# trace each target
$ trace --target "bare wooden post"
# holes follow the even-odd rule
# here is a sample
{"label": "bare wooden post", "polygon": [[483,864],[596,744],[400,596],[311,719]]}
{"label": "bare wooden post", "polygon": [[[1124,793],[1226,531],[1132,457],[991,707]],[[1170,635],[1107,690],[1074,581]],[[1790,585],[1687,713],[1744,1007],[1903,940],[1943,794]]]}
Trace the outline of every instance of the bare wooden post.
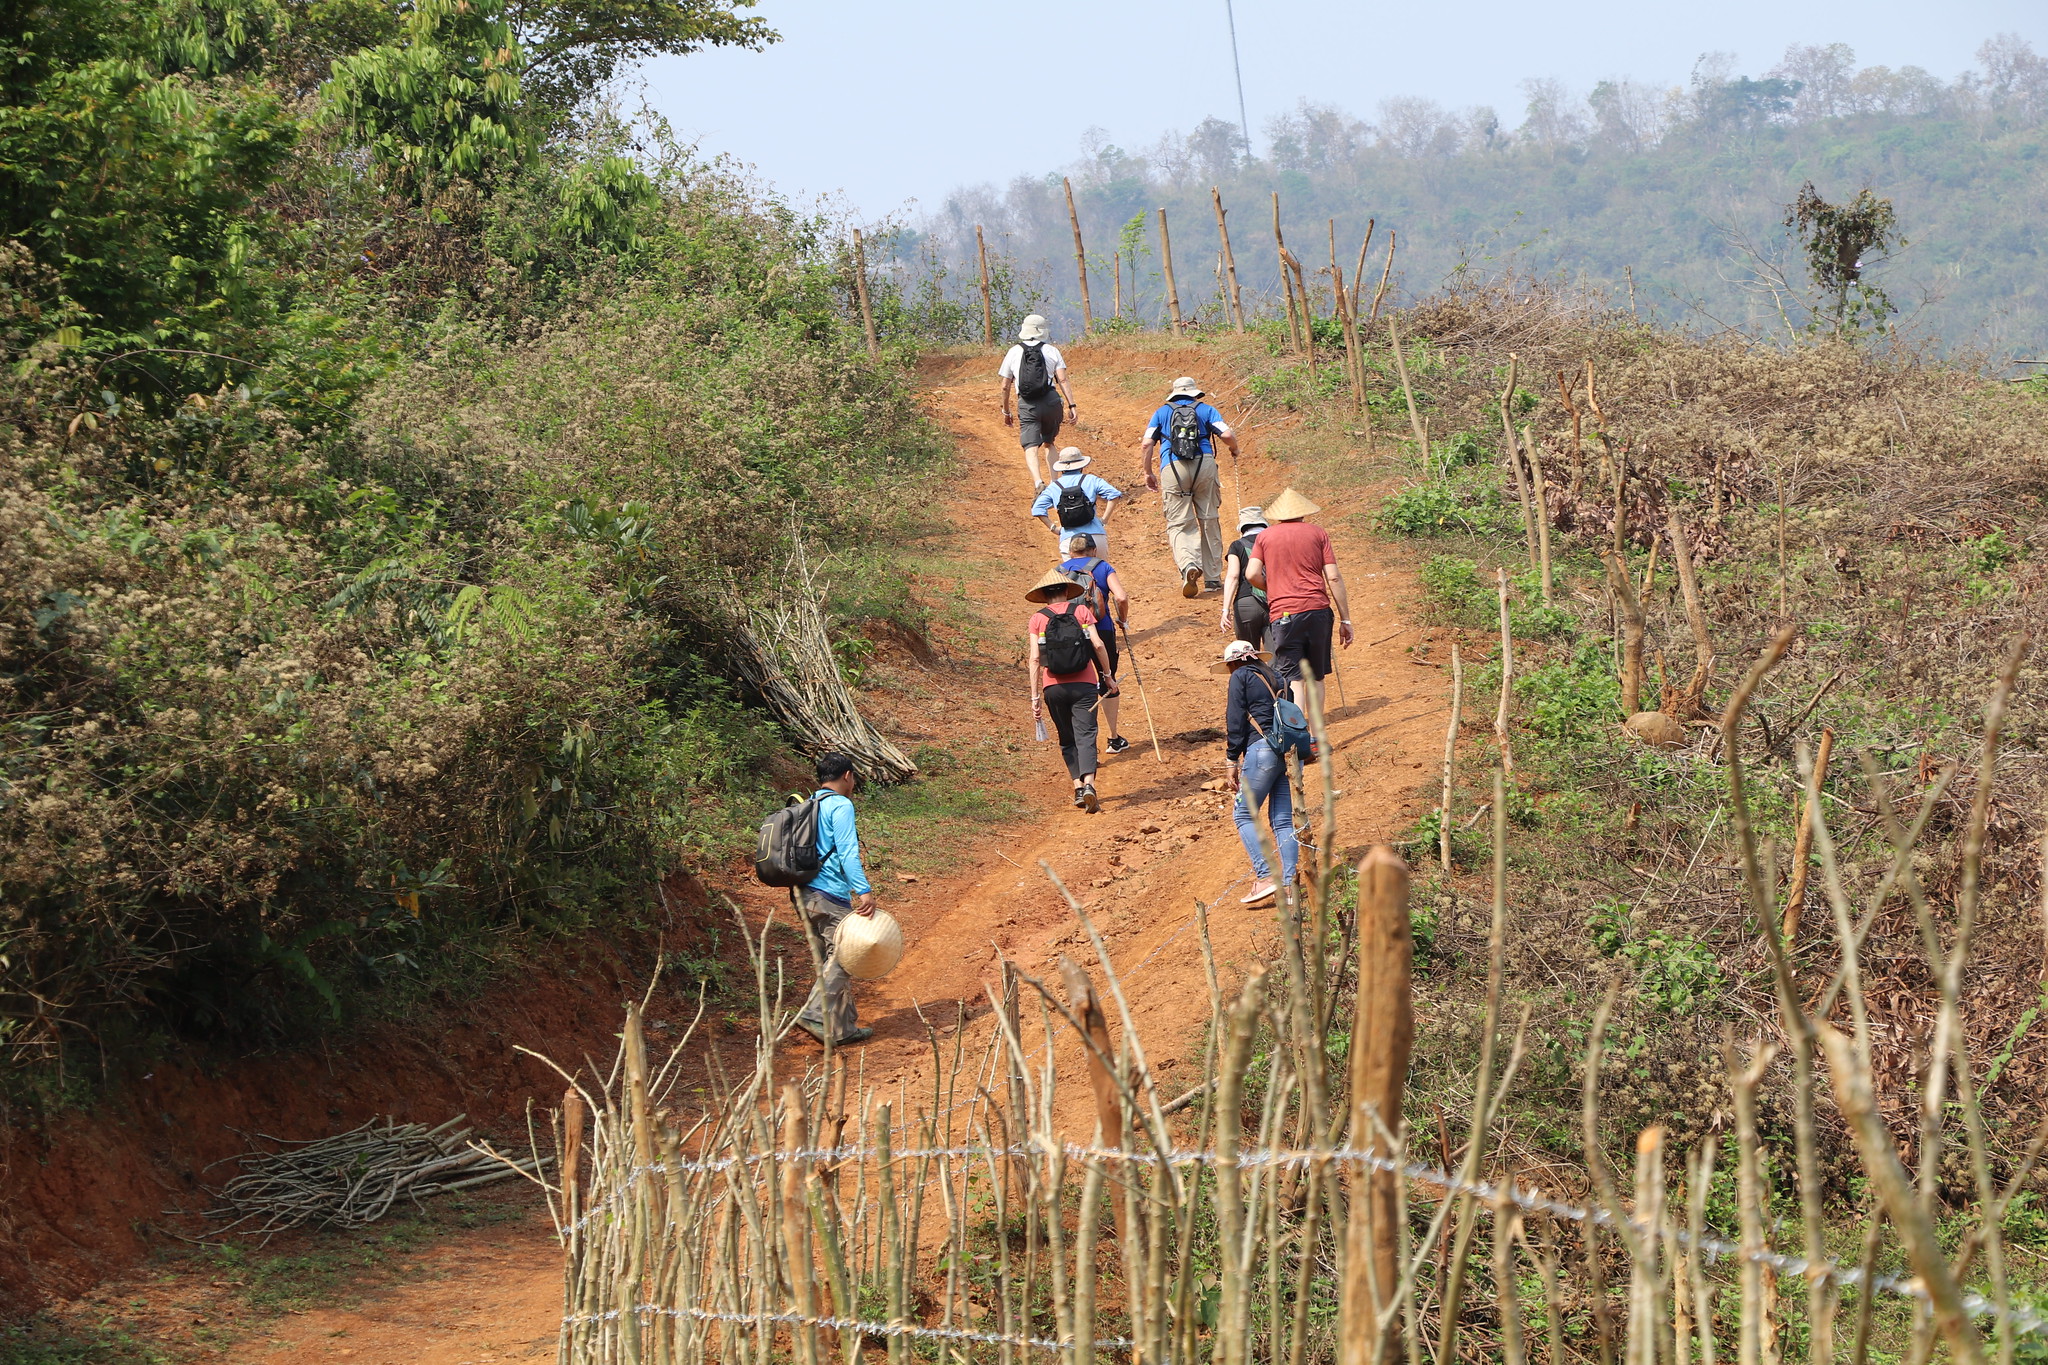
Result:
{"label": "bare wooden post", "polygon": [[980,287],[984,309],[984,330],[985,344],[994,346],[993,314],[985,243],[981,224],[976,224],[976,233]]}
{"label": "bare wooden post", "polygon": [[1624,632],[1623,659],[1620,675],[1622,708],[1628,717],[1640,712],[1645,628],[1646,624],[1643,609],[1631,582],[1624,558],[1619,552],[1610,549],[1603,553],[1611,586],[1622,615]]}
{"label": "bare wooden post", "polygon": [[1501,758],[1502,773],[1512,775],[1513,767],[1508,722],[1512,691],[1513,665],[1513,645],[1510,625],[1508,580],[1504,567],[1496,567],[1502,666],[1499,701],[1494,727]]}
{"label": "bare wooden post", "polygon": [[[1368,851],[1358,867],[1358,980],[1351,1061],[1351,1147],[1390,1159],[1396,1150],[1387,1139],[1402,1135],[1403,1096],[1414,1036],[1411,985],[1412,945],[1408,903],[1410,869],[1392,849],[1381,844]],[[1347,1365],[1394,1359],[1399,1329],[1398,1315],[1391,1315],[1386,1336],[1375,1343],[1375,1325],[1382,1310],[1394,1301],[1398,1282],[1399,1174],[1375,1169],[1364,1176],[1364,1195],[1350,1203],[1340,1309],[1340,1361]]]}
{"label": "bare wooden post", "polygon": [[1159,226],[1163,269],[1167,291],[1171,323],[1174,334],[1179,335],[1182,329],[1182,319],[1175,278],[1166,210],[1162,207],[1157,210]]}
{"label": "bare wooden post", "polygon": [[1452,821],[1456,744],[1461,721],[1462,701],[1462,661],[1458,643],[1454,640],[1452,644],[1453,696],[1451,713],[1446,735],[1440,819],[1439,849],[1441,870],[1449,874],[1452,864]]}
{"label": "bare wooden post", "polygon": [[1063,182],[1074,242],[1074,248],[1084,320],[1084,334],[1092,331],[1092,309],[1090,299],[1088,275],[1082,234],[1078,219],[1070,178],[1063,177]]}
{"label": "bare wooden post", "polygon": [[[1102,1147],[1121,1149],[1124,1143],[1124,1127],[1117,1081],[1106,1060],[1114,1055],[1105,1016],[1086,969],[1063,954],[1059,964],[1071,1011],[1084,1027],[1089,1071]],[[1128,1236],[1124,1200],[1114,1201],[1120,1239]]]}
{"label": "bare wooden post", "polygon": [[879,361],[878,338],[872,314],[866,281],[866,270],[863,239],[860,229],[854,228],[852,234],[855,289],[864,329],[866,342],[871,361]]}
{"label": "bare wooden post", "polygon": [[[1794,846],[1792,870],[1781,922],[1781,935],[1788,949],[1795,945],[1803,910],[1813,838],[1813,830],[1810,805],[1802,799]],[[1810,786],[1817,793],[1825,782],[1834,742],[1834,730],[1824,729],[1814,758]]]}
{"label": "bare wooden post", "polygon": [[1382,301],[1387,293],[1397,242],[1397,233],[1390,228],[1387,258],[1381,280],[1376,290],[1367,320],[1367,327],[1370,328],[1376,320]]}
{"label": "bare wooden post", "polygon": [[[1010,1114],[1006,1122],[1014,1145],[1021,1145],[1023,1139],[1019,1135],[1030,1122],[1027,1083],[1019,1050],[1006,1049]],[[1002,965],[1002,1006],[1008,1034],[1022,1043],[1020,984],[1016,967],[1005,958]],[[1029,1188],[1029,1159],[1021,1154],[1011,1157],[1012,1179],[1020,1202]]]}
{"label": "bare wooden post", "polygon": [[1114,290],[1113,315],[1119,322],[1121,318],[1122,276],[1121,268],[1122,256],[1120,248],[1114,258]]}
{"label": "bare wooden post", "polygon": [[1298,258],[1290,251],[1285,253],[1285,264],[1292,269],[1296,291],[1299,296],[1303,331],[1303,347],[1307,365],[1312,372],[1316,366],[1314,340],[1312,326],[1313,315],[1310,305],[1310,296],[1306,285],[1304,272]]}
{"label": "bare wooden post", "polygon": [[1235,330],[1241,334],[1245,329],[1239,284],[1226,220],[1226,211],[1221,202],[1220,189],[1212,185],[1212,196],[1228,285],[1228,292]]}
{"label": "bare wooden post", "polygon": [[1508,380],[1498,402],[1504,431],[1505,453],[1525,525],[1525,546],[1530,567],[1537,568],[1538,554],[1536,523],[1528,483],[1525,479],[1511,414],[1511,405],[1518,375],[1518,355],[1511,353]]}
{"label": "bare wooden post", "polygon": [[[801,1089],[794,1083],[785,1084],[781,1097],[783,1109],[779,1147],[782,1233],[788,1278],[793,1291],[797,1316],[808,1320],[818,1316],[815,1292],[817,1280],[806,1233],[803,1160],[798,1154],[807,1146],[806,1119]],[[797,1322],[791,1328],[798,1365],[820,1365],[815,1327],[808,1322]]]}
{"label": "bare wooden post", "polygon": [[1369,218],[1367,231],[1361,245],[1356,266],[1354,270],[1352,292],[1349,305],[1350,312],[1355,321],[1360,305],[1367,257],[1375,227],[1375,219]]}
{"label": "bare wooden post", "polygon": [[1534,496],[1539,548],[1541,593],[1544,606],[1553,605],[1554,594],[1546,479],[1541,451],[1534,441],[1531,428],[1525,424],[1521,432],[1523,452],[1528,462],[1534,485]]}
{"label": "bare wooden post", "polygon": [[1676,507],[1668,510],[1667,532],[1672,544],[1673,564],[1679,580],[1689,626],[1694,636],[1696,655],[1695,672],[1684,693],[1685,719],[1702,710],[1704,694],[1715,665],[1715,653],[1698,590],[1691,550]]}
{"label": "bare wooden post", "polygon": [[1418,444],[1420,454],[1427,464],[1429,457],[1427,437],[1416,406],[1395,321],[1390,316],[1389,323],[1390,342],[1414,434]]}
{"label": "bare wooden post", "polygon": [[1272,194],[1273,226],[1279,272],[1286,304],[1291,341],[1298,351],[1303,346],[1303,329],[1297,326],[1294,290],[1282,228],[1279,195],[1275,190]]}
{"label": "bare wooden post", "polygon": [[1332,271],[1338,320],[1344,334],[1347,375],[1353,395],[1355,407],[1362,412],[1366,404],[1364,374],[1354,319],[1349,308],[1349,296],[1340,267],[1333,260]]}

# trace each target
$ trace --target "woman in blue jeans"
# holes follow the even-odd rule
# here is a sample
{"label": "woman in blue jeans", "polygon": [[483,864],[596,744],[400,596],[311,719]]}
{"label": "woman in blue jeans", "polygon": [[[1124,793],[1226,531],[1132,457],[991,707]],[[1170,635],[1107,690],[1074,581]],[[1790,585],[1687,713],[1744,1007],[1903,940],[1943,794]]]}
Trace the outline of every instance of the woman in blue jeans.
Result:
{"label": "woman in blue jeans", "polygon": [[1281,884],[1292,883],[1296,873],[1298,849],[1285,757],[1264,738],[1274,730],[1273,707],[1276,697],[1288,695],[1288,682],[1263,663],[1255,645],[1235,640],[1223,651],[1222,664],[1230,672],[1226,713],[1227,751],[1238,796],[1233,815],[1257,879],[1240,903],[1252,904],[1276,894],[1270,866],[1261,850],[1255,811],[1264,806],[1281,861]]}

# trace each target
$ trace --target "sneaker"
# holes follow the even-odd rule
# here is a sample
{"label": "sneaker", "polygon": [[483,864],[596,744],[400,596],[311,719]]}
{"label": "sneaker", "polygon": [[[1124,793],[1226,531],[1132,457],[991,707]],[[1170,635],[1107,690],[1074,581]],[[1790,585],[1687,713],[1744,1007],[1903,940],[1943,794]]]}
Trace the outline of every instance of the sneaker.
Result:
{"label": "sneaker", "polygon": [[1249,905],[1273,897],[1276,893],[1276,885],[1269,877],[1258,880],[1241,899],[1241,904]]}
{"label": "sneaker", "polygon": [[1202,589],[1202,573],[1199,567],[1190,566],[1183,571],[1183,584],[1181,592],[1183,597],[1190,599],[1197,597]]}
{"label": "sneaker", "polygon": [[1089,814],[1098,813],[1100,809],[1100,802],[1095,788],[1092,783],[1087,783],[1082,787],[1080,795],[1080,803]]}
{"label": "sneaker", "polygon": [[1085,798],[1084,793],[1087,788],[1075,788],[1073,794],[1073,803],[1076,808],[1085,808]]}
{"label": "sneaker", "polygon": [[1204,588],[1208,591],[1221,591],[1222,583],[1219,578],[1204,578]]}
{"label": "sneaker", "polygon": [[1105,746],[1108,752],[1114,754],[1119,754],[1128,750],[1130,746],[1128,738],[1118,735],[1107,740]]}

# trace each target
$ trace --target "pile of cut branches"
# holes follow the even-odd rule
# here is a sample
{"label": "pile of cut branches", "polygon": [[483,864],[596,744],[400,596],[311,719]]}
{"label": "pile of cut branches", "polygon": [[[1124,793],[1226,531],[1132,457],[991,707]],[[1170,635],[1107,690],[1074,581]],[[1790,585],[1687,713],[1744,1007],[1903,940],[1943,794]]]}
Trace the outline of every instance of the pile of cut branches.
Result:
{"label": "pile of cut branches", "polygon": [[514,1161],[468,1140],[474,1130],[461,1126],[466,1114],[435,1127],[374,1119],[352,1130],[325,1138],[296,1141],[255,1134],[256,1138],[279,1145],[277,1150],[251,1152],[240,1158],[241,1172],[215,1192],[216,1204],[205,1217],[226,1221],[218,1232],[267,1237],[301,1225],[354,1227],[383,1218],[402,1196],[416,1204],[425,1197],[486,1184],[515,1175],[531,1175],[540,1168],[534,1159]]}
{"label": "pile of cut branches", "polygon": [[863,716],[841,672],[833,650],[823,605],[824,593],[814,575],[800,536],[796,535],[773,598],[765,603],[745,601],[729,580],[725,591],[732,663],[802,749],[813,755],[837,751],[852,757],[864,778],[884,783],[903,782],[916,774],[915,764]]}

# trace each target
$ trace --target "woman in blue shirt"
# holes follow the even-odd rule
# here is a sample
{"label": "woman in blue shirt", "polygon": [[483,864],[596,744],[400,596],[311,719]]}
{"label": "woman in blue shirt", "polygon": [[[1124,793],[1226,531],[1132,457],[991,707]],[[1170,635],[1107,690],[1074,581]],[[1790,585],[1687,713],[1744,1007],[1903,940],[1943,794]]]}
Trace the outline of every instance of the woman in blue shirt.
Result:
{"label": "woman in blue shirt", "polygon": [[[1124,496],[1121,491],[1098,476],[1082,472],[1092,460],[1076,447],[1062,449],[1053,467],[1054,479],[1040,490],[1032,506],[1031,516],[1043,519],[1055,537],[1055,558],[1063,557],[1063,548],[1076,533],[1093,537],[1096,555],[1107,558],[1106,523],[1116,501]],[[1092,516],[1086,524],[1073,526],[1064,525],[1057,509],[1061,494],[1070,489],[1078,489],[1087,500]]]}

